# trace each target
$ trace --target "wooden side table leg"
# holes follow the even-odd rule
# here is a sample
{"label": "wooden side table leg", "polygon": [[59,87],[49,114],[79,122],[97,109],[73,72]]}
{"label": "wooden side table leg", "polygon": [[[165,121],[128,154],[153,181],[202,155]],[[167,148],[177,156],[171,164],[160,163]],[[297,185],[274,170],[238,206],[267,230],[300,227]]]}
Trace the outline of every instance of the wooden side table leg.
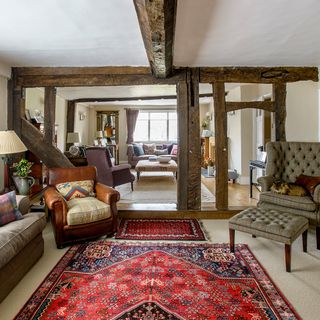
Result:
{"label": "wooden side table leg", "polygon": [[286,270],[287,272],[291,272],[291,245],[287,244],[285,244],[285,258]]}
{"label": "wooden side table leg", "polygon": [[309,229],[305,230],[302,234],[303,250],[303,252],[307,252],[307,242],[308,230]]}
{"label": "wooden side table leg", "polygon": [[230,251],[233,252],[235,251],[235,230],[230,228],[229,230],[230,244]]}

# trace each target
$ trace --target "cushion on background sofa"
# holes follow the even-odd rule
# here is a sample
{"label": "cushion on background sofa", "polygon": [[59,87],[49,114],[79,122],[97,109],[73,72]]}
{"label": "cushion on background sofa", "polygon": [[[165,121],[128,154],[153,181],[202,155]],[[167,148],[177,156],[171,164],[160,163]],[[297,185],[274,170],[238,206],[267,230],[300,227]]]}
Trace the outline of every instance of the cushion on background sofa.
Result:
{"label": "cushion on background sofa", "polygon": [[134,153],[136,156],[140,156],[146,154],[144,153],[143,144],[133,144],[133,147]]}
{"label": "cushion on background sofa", "polygon": [[4,194],[0,196],[0,226],[2,226],[9,223],[13,221],[22,219],[23,217],[17,206],[16,195],[15,191],[11,191],[11,192]]}

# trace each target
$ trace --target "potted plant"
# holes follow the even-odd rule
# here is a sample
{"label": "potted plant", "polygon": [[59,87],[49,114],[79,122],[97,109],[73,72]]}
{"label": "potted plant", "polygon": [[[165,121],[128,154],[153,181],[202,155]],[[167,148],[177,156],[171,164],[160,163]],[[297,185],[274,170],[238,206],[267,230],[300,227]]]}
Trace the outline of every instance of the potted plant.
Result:
{"label": "potted plant", "polygon": [[16,186],[17,186],[19,194],[24,195],[28,195],[30,189],[33,185],[35,183],[35,179],[33,177],[29,176],[33,163],[29,162],[25,159],[21,159],[18,163],[14,163],[13,166]]}

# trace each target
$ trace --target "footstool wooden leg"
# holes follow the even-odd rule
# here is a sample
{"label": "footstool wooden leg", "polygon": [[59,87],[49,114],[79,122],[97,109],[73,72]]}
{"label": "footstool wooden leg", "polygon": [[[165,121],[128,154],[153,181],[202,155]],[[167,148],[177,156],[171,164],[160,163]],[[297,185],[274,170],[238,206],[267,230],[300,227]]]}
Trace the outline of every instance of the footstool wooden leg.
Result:
{"label": "footstool wooden leg", "polygon": [[233,229],[229,229],[230,243],[230,251],[232,252],[236,251],[234,250],[235,248],[235,244],[234,246],[235,240],[235,230]]}
{"label": "footstool wooden leg", "polygon": [[287,244],[285,244],[285,258],[286,270],[287,272],[291,272],[291,245]]}
{"label": "footstool wooden leg", "polygon": [[305,230],[302,234],[303,248],[303,252],[307,252],[307,242],[308,230],[309,229]]}

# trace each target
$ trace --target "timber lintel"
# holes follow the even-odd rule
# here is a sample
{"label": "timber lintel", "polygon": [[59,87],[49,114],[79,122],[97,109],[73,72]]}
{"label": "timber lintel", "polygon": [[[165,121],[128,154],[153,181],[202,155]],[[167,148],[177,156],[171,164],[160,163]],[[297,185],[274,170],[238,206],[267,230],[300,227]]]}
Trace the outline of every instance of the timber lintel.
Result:
{"label": "timber lintel", "polygon": [[275,112],[275,105],[273,101],[254,101],[246,102],[240,101],[242,102],[226,102],[226,112],[228,112],[238,110],[251,108],[260,109],[271,112]]}

